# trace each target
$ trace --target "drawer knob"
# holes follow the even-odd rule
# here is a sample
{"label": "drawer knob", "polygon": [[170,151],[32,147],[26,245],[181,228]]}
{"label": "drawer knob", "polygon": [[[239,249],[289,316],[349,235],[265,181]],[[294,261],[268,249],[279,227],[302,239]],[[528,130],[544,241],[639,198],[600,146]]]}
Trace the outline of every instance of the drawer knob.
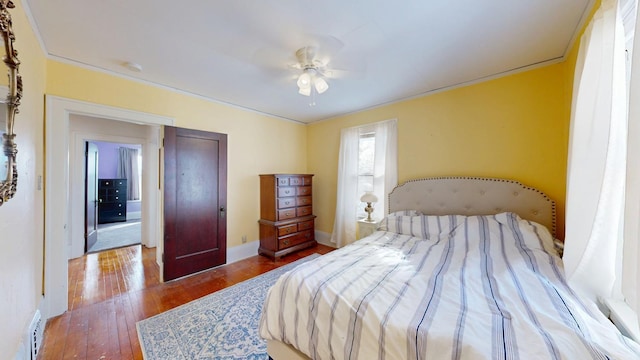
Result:
{"label": "drawer knob", "polygon": [[283,245],[288,246],[289,244],[289,240],[284,240],[283,243]]}

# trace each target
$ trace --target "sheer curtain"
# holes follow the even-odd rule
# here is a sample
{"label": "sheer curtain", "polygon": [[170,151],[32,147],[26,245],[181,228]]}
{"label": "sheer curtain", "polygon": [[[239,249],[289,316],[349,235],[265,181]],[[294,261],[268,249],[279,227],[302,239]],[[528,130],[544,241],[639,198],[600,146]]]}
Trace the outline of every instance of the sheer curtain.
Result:
{"label": "sheer curtain", "polygon": [[140,200],[140,189],[138,157],[138,149],[121,147],[119,149],[118,167],[117,170],[117,177],[127,179],[127,200]]}
{"label": "sheer curtain", "polygon": [[622,236],[622,219],[623,215],[626,154],[626,97],[624,32],[616,0],[603,0],[601,8],[597,11],[582,37],[575,71],[569,151],[567,182],[566,231],[564,261],[567,278],[573,288],[594,300],[602,300],[612,296],[615,277],[617,247]]}
{"label": "sheer curtain", "polygon": [[[632,33],[627,39],[627,49],[631,48],[630,54],[636,54],[628,61],[630,65],[629,78],[629,109],[628,126],[627,175],[626,202],[624,222],[624,244],[621,250],[622,263],[620,267],[622,297],[634,313],[640,316],[640,172],[640,123],[640,53],[632,51],[640,48],[640,37]],[[636,32],[640,29],[640,12],[638,8],[638,1],[630,0],[625,8],[624,14],[625,32],[629,35],[629,28]]]}
{"label": "sheer curtain", "polygon": [[385,213],[388,206],[386,199],[387,194],[397,185],[397,120],[394,119],[364,126],[342,129],[341,136],[338,170],[337,198],[335,219],[331,240],[338,247],[344,246],[354,241],[356,237],[357,207],[360,202],[359,199],[362,194],[358,194],[357,186],[358,182],[358,169],[359,139],[361,133],[375,132],[375,146],[374,185],[373,192],[379,199],[375,207],[375,213],[380,217]]}

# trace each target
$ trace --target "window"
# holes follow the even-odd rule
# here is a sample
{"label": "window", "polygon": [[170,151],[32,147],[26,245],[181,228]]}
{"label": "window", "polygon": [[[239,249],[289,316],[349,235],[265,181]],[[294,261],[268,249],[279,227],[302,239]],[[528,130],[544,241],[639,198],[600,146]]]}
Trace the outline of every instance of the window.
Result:
{"label": "window", "polygon": [[371,216],[379,219],[383,217],[386,212],[386,196],[397,184],[397,120],[389,120],[362,126],[349,128],[341,130],[341,136],[338,175],[336,212],[331,240],[339,247],[355,241],[356,219],[365,217],[364,206],[360,201],[360,197],[367,191],[372,191],[379,200],[374,206],[374,212]]}
{"label": "window", "polygon": [[[375,142],[376,144],[375,132],[367,132],[359,135],[358,158],[357,168],[358,168],[357,194],[363,194],[367,191],[373,191],[374,187],[374,174],[375,152]],[[363,210],[367,203],[359,202],[356,215],[357,215],[358,219],[365,218],[368,214]]]}
{"label": "window", "polygon": [[637,25],[637,0],[603,0],[601,6],[593,17],[582,38],[577,62],[574,88],[567,179],[566,230],[564,264],[568,282],[576,291],[611,310],[609,317],[628,336],[640,341],[638,286],[640,268],[638,264],[639,208],[638,199],[640,195],[638,146],[634,140],[640,132],[640,109],[637,105],[640,75],[636,66],[640,61],[632,58],[635,29]]}

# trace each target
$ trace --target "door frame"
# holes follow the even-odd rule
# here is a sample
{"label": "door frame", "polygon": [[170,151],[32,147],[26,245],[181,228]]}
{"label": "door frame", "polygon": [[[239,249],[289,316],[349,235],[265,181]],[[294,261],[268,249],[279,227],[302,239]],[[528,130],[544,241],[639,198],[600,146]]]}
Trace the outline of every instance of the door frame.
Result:
{"label": "door frame", "polygon": [[[70,116],[74,114],[160,127],[164,125],[174,125],[174,118],[70,99],[45,94],[45,204],[44,215],[45,223],[44,246],[44,304],[42,308],[46,319],[62,314],[68,309],[68,264],[71,242],[69,229],[71,214],[69,171],[70,152],[69,145],[69,126]],[[143,204],[143,221],[157,229],[159,211],[150,205],[156,205],[152,199],[161,200],[160,189],[146,186],[147,191],[142,195],[151,200]],[[159,150],[161,139],[157,137],[155,147]],[[156,149],[154,156],[157,160],[160,152]],[[155,178],[156,184],[158,179],[150,175],[148,179]]]}
{"label": "door frame", "polygon": [[[84,221],[84,249],[85,253],[89,251],[90,247],[90,242],[92,239],[91,246],[97,242],[98,208],[98,161],[99,161],[97,145],[90,141],[84,141],[85,152],[84,157],[84,206],[85,210]],[[90,172],[89,168],[92,168],[92,177],[89,176]],[[89,191],[90,187],[94,190],[91,194]],[[91,224],[89,221],[90,217],[92,220]]]}

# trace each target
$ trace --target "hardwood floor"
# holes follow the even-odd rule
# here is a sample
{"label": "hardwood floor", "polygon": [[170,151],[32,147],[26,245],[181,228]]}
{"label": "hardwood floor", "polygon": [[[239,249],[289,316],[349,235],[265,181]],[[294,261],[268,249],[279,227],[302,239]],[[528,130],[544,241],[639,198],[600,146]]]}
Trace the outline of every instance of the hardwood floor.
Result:
{"label": "hardwood floor", "polygon": [[321,245],[288,255],[276,261],[260,256],[256,256],[181,279],[165,283],[159,283],[159,270],[155,260],[155,250],[136,245],[87,255],[69,261],[69,311],[48,321],[38,359],[142,359],[142,354],[135,326],[136,322],[263,273],[315,253],[325,254],[334,248]]}

